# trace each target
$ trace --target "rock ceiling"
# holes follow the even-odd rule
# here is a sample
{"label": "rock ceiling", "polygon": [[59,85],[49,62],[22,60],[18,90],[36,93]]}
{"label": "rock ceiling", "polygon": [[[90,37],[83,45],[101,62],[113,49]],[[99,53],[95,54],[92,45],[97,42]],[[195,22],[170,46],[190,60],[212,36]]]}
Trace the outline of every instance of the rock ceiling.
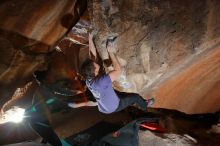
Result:
{"label": "rock ceiling", "polygon": [[54,78],[59,78],[69,76],[69,70],[79,71],[79,67],[83,60],[88,57],[88,31],[92,29],[95,33],[94,41],[99,55],[104,62],[108,62],[109,57],[105,47],[107,38],[117,36],[116,46],[118,50],[117,54],[120,62],[123,68],[123,73],[120,78],[115,84],[115,88],[128,92],[137,92],[141,94],[146,98],[153,95],[156,99],[155,107],[160,108],[175,109],[187,113],[206,113],[220,111],[220,10],[220,1],[216,0],[185,1],[171,0],[164,1],[156,0],[149,0],[145,1],[139,0],[114,0],[94,1],[79,0],[55,1],[49,0],[44,2],[37,0],[28,1],[22,0],[12,0],[0,2],[0,48],[1,52],[0,63],[0,92],[1,104],[10,99],[16,89],[21,88],[30,81],[32,80],[32,73],[37,70],[45,70],[49,65],[53,67],[51,73]]}

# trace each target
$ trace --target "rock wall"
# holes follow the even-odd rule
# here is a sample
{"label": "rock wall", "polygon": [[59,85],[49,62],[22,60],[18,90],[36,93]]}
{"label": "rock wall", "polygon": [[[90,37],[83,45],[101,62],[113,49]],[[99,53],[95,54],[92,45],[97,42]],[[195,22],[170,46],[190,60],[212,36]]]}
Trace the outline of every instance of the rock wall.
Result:
{"label": "rock wall", "polygon": [[219,72],[220,68],[219,52],[220,34],[220,4],[218,0],[208,1],[210,0],[192,1],[188,0],[184,1],[172,0],[149,0],[145,1],[139,0],[122,0],[118,1],[114,0],[94,0],[89,3],[92,27],[97,31],[95,39],[96,46],[101,57],[104,60],[109,58],[108,54],[105,47],[107,38],[117,36],[116,46],[118,50],[117,54],[124,70],[123,74],[116,84],[117,88],[124,91],[141,93],[146,99],[150,96],[155,96],[157,102],[154,107],[174,109],[189,113],[215,112],[220,110],[220,94],[216,91],[220,90],[219,84],[220,78]]}
{"label": "rock wall", "polygon": [[[117,54],[120,62],[123,68],[123,72],[118,81],[114,84],[117,89],[128,92],[139,92],[145,99],[153,95],[156,99],[155,107],[162,108],[175,109],[187,113],[198,113],[215,112],[220,110],[220,97],[219,93],[220,69],[219,51],[220,39],[220,2],[216,0],[185,1],[169,0],[88,0],[88,10],[84,18],[76,24],[84,10],[86,9],[87,1],[76,0],[58,1],[39,1],[12,0],[0,2],[0,93],[1,105],[7,99],[12,96],[16,88],[24,86],[30,79],[34,71],[47,69],[49,60],[54,66],[54,70],[50,71],[54,78],[68,75],[68,70],[74,69],[75,71],[79,71],[79,66],[88,55],[88,42],[87,37],[89,28],[93,28],[96,33],[94,40],[98,52],[104,63],[108,63],[109,56],[106,49],[106,40],[110,37],[116,37]],[[71,29],[73,30],[57,45],[59,41]],[[59,51],[53,52],[55,48]]]}
{"label": "rock wall", "polygon": [[86,8],[87,4],[87,0],[46,0],[48,1],[40,0],[34,0],[30,1],[22,0],[12,0],[8,1],[2,1],[0,4],[0,52],[1,50],[0,59],[0,98],[1,104],[12,96],[14,91],[19,87],[23,87],[30,79],[32,77],[32,73],[36,70],[43,70],[47,69],[48,61],[48,55],[54,50],[54,46],[58,44],[57,43],[76,23]]}

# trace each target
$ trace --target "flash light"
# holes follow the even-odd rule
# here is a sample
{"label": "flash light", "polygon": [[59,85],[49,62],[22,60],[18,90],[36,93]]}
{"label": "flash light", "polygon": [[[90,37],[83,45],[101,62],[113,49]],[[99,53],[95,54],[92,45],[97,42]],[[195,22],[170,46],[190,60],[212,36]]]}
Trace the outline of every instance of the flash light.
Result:
{"label": "flash light", "polygon": [[18,123],[22,121],[24,117],[25,109],[17,107],[14,107],[12,108],[7,111],[2,115],[1,114],[0,120],[0,124],[7,123],[7,122],[11,122]]}

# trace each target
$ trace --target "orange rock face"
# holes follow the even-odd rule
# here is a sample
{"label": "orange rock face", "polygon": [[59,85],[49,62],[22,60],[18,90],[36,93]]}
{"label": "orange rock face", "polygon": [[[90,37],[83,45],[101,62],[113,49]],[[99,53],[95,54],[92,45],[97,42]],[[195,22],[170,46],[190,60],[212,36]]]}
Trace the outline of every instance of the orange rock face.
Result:
{"label": "orange rock face", "polygon": [[54,50],[54,45],[56,45],[59,40],[77,23],[81,15],[86,9],[87,1],[85,0],[66,0],[56,1],[50,0],[46,1],[32,0],[34,1],[17,0],[7,1],[1,2],[0,7],[0,48],[1,52],[0,57],[0,99],[8,99],[12,95],[16,88],[21,87],[32,77],[32,73],[36,70],[44,70],[47,68],[48,58],[48,54]]}
{"label": "orange rock face", "polygon": [[[153,94],[156,99],[155,107],[173,109],[188,113],[202,113],[219,111],[219,70],[220,16],[220,1],[216,0],[211,1],[207,0],[195,1],[180,1],[176,0],[160,1],[126,0],[116,1],[111,0],[97,1],[89,1],[87,14],[76,24],[86,5],[86,1],[47,1],[43,3],[40,1],[19,1],[13,0],[0,3],[0,38],[1,52],[4,52],[0,56],[0,81],[1,87],[0,97],[4,97],[8,98],[12,95],[16,88],[27,82],[35,70],[44,70],[48,64],[48,58],[54,65],[54,69],[51,76],[58,78],[62,76],[68,76],[69,70],[79,71],[79,67],[82,61],[88,57],[88,44],[87,40],[88,30],[91,28],[95,30],[95,35],[94,40],[97,51],[104,63],[109,61],[109,57],[106,47],[106,40],[110,37],[117,37],[116,42],[118,59],[123,68],[123,73],[115,85],[117,89],[128,92],[138,92],[146,98]],[[57,43],[71,28],[72,30],[61,42],[57,47]],[[48,56],[54,49],[54,45],[59,52]]]}
{"label": "orange rock face", "polygon": [[219,104],[220,96],[218,92],[220,90],[219,85],[219,49],[218,45],[220,41],[220,11],[220,2],[217,0],[212,1],[202,0],[198,2],[194,1],[181,1],[175,0],[159,1],[126,0],[118,1],[109,0],[101,2],[96,1],[90,4],[92,16],[91,22],[97,32],[95,39],[96,46],[100,55],[103,60],[109,58],[108,53],[105,47],[107,38],[117,36],[116,45],[118,49],[117,55],[123,68],[123,74],[116,84],[118,89],[129,92],[138,92],[145,96],[143,97],[148,99],[150,95],[154,95],[157,101],[154,107],[173,109],[188,113],[193,113],[214,112],[219,111]]}
{"label": "orange rock face", "polygon": [[160,84],[155,86],[153,90],[153,93],[156,98],[156,103],[155,107],[165,108],[172,109],[176,109],[190,114],[197,113],[204,113],[215,112],[220,110],[220,55],[220,46],[216,47],[206,51],[199,55],[195,57],[183,66],[182,65],[182,69],[177,70],[172,77],[164,81]]}

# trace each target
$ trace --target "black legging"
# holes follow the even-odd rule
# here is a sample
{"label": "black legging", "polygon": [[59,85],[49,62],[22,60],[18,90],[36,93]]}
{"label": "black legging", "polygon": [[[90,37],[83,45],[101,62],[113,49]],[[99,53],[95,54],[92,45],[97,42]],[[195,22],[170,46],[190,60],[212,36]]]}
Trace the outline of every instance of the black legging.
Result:
{"label": "black legging", "polygon": [[131,105],[135,104],[135,103],[141,107],[143,111],[144,110],[148,109],[147,108],[147,105],[145,101],[139,94],[135,93],[130,93],[115,91],[117,94],[120,100],[119,105],[115,112],[121,111],[122,110]]}
{"label": "black legging", "polygon": [[31,117],[27,119],[27,120],[33,129],[43,138],[43,142],[47,142],[51,144],[53,146],[62,146],[62,144],[59,138],[50,125],[48,120],[42,116],[39,116],[35,117]]}

